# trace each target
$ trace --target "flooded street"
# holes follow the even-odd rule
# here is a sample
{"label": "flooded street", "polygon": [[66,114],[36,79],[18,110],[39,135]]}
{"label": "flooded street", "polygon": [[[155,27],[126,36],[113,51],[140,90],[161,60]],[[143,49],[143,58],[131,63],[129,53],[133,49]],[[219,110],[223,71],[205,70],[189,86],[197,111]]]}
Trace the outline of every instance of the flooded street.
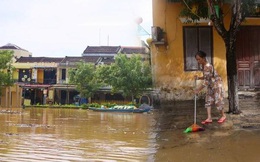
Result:
{"label": "flooded street", "polygon": [[[170,132],[164,134],[164,137],[162,137],[160,142],[158,142],[161,147],[157,151],[155,158],[155,161],[174,162],[176,161],[181,162],[220,162],[218,161],[227,162],[259,162],[260,160],[259,149],[260,151],[260,139],[259,132],[250,131],[224,132],[219,131],[213,132],[194,133],[184,136],[180,134],[174,137]],[[169,136],[173,136],[170,139]]]}
{"label": "flooded street", "polygon": [[22,114],[0,114],[1,125],[0,128],[0,161],[75,161],[146,161],[151,159],[156,150],[155,132],[152,130],[154,121],[152,115],[146,114],[118,113],[106,113],[94,112],[86,110],[60,109],[47,109],[33,108],[23,110]]}
{"label": "flooded street", "polygon": [[5,111],[8,109],[0,108],[0,161],[6,162],[21,161],[29,162],[34,161],[66,162],[73,161],[126,161],[137,162],[141,161],[176,162],[205,162],[209,161],[214,162],[224,161],[233,162],[256,162],[260,161],[260,130],[244,130],[224,129],[215,123],[206,127],[206,131],[187,134],[183,133],[184,129],[192,124],[192,117],[187,115],[187,111],[192,111],[193,109],[178,112],[176,116],[173,111],[163,111],[156,110],[149,114],[95,112],[88,110],[62,109],[40,108],[12,109],[12,113]]}

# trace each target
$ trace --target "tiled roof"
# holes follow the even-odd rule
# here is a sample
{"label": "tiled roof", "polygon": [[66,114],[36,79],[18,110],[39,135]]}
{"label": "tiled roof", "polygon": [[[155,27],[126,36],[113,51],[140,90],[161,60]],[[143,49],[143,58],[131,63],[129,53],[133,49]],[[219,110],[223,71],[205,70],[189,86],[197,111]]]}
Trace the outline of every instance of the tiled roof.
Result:
{"label": "tiled roof", "polygon": [[82,57],[73,57],[67,56],[59,63],[73,62],[80,62],[81,59],[82,61]]}
{"label": "tiled roof", "polygon": [[10,50],[8,49],[13,50],[20,50],[27,51],[28,53],[28,51],[14,44],[9,43],[5,45],[0,47],[0,49],[3,49]]}
{"label": "tiled roof", "polygon": [[[84,52],[88,52],[83,54],[85,54],[86,55],[76,57],[72,56],[67,56],[62,58],[48,57],[21,57],[15,62],[22,63],[27,63],[42,62],[46,62],[65,63],[73,63],[82,61],[91,63],[95,63],[102,62],[105,64],[110,64],[114,62],[114,55],[119,54],[117,53],[130,54],[134,54],[132,53],[139,54],[147,54],[146,48],[144,47],[131,47],[111,46],[88,46]],[[106,54],[112,54],[110,55],[104,55]]]}
{"label": "tiled roof", "polygon": [[44,57],[42,61],[43,62],[52,62],[59,63],[65,58],[59,57],[60,58],[51,57]]}
{"label": "tiled roof", "polygon": [[102,62],[105,64],[110,64],[115,62],[114,57],[102,57],[101,63]]}
{"label": "tiled roof", "polygon": [[91,62],[96,63],[100,57],[98,56],[84,56],[82,57],[85,62]]}
{"label": "tiled roof", "polygon": [[74,62],[73,63],[82,61],[87,62],[93,62],[91,63],[95,62],[94,63],[99,59],[99,56],[90,56],[76,57],[71,57],[67,56],[60,62],[63,63],[70,62],[70,63]]}
{"label": "tiled roof", "polygon": [[36,62],[42,62],[40,61],[44,58],[42,57],[25,57],[21,56],[23,57],[18,58],[16,62],[21,63]]}
{"label": "tiled roof", "polygon": [[147,52],[145,48],[146,47],[122,47],[121,53],[124,54],[147,54]]}
{"label": "tiled roof", "polygon": [[60,58],[44,57],[21,57],[15,62],[22,63],[26,63],[41,62],[53,62],[58,63],[62,61],[63,59],[64,58]]}
{"label": "tiled roof", "polygon": [[84,50],[83,54],[116,54],[120,51],[121,47],[119,46],[86,46],[88,47]]}
{"label": "tiled roof", "polygon": [[60,63],[64,63],[68,62],[73,63],[82,61],[87,62],[96,63],[100,57],[101,56],[91,56],[75,57],[71,57],[67,56],[64,58],[60,58],[44,57],[21,57],[15,62],[20,63],[26,63],[43,62],[51,62]]}

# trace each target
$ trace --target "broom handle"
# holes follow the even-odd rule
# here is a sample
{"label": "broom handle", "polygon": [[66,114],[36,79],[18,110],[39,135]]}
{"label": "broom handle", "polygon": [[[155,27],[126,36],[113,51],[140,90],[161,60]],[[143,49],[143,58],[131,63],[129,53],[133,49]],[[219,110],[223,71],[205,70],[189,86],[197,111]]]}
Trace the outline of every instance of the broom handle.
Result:
{"label": "broom handle", "polygon": [[[194,103],[194,124],[196,124],[196,109],[197,105],[196,104],[196,100],[197,96],[195,92]],[[194,84],[195,88],[196,90],[196,86],[197,78],[195,78],[195,86]]]}

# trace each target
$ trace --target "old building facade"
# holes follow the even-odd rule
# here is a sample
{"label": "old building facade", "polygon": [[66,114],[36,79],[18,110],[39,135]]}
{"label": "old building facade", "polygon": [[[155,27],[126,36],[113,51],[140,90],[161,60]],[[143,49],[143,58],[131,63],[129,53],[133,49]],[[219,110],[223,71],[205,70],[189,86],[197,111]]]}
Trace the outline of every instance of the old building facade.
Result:
{"label": "old building facade", "polygon": [[[198,50],[204,50],[208,55],[208,61],[212,63],[225,82],[225,90],[227,91],[226,55],[226,51],[224,42],[212,25],[209,19],[202,19],[201,21],[194,23],[185,23],[185,18],[180,17],[180,12],[183,7],[181,1],[177,0],[153,0],[153,21],[151,47],[151,56],[155,88],[157,93],[161,100],[169,101],[178,100],[191,100],[194,95],[193,91],[194,87],[194,75],[203,75],[199,72],[197,63],[194,56]],[[255,89],[260,88],[260,65],[260,17],[247,17],[240,30],[237,39],[236,50],[237,56],[239,89]],[[226,3],[223,7],[226,14],[224,20],[226,24],[229,24],[230,14],[228,11],[230,8],[230,4]]]}
{"label": "old building facade", "polygon": [[[68,72],[70,68],[75,68],[76,64],[81,61],[95,65],[106,64],[110,64],[114,62],[114,58],[120,53],[126,54],[129,57],[134,54],[140,54],[145,59],[149,59],[149,50],[144,47],[132,47],[110,46],[88,46],[84,51],[81,56],[69,56],[57,58],[53,57],[31,57],[31,55],[22,56],[16,57],[16,61],[12,65],[16,68],[12,75],[15,82],[14,87],[4,87],[0,102],[2,107],[20,107],[24,105],[31,105],[58,104],[62,105],[67,104],[75,104],[75,98],[80,93],[76,90],[75,85],[69,84],[69,76]],[[127,98],[123,98],[121,94],[110,94],[110,87],[103,87],[91,98],[96,102],[110,100],[128,100]],[[91,100],[86,98],[85,103]],[[5,50],[13,50],[9,48]],[[24,50],[21,47],[20,50]]]}

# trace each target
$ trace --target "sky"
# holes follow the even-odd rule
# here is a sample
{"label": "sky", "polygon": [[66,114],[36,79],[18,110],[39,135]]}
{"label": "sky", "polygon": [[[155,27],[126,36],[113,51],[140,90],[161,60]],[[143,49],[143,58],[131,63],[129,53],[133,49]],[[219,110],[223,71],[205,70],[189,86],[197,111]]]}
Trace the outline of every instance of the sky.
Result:
{"label": "sky", "polygon": [[[53,57],[76,56],[80,56],[86,48],[88,46],[140,46],[140,40],[146,40],[146,38],[151,37],[145,32],[151,33],[152,19],[152,0],[0,0],[0,46],[4,46],[8,43],[14,44],[32,53],[32,57]],[[138,35],[138,26],[136,22],[137,19],[142,20],[140,24],[145,31]]]}

